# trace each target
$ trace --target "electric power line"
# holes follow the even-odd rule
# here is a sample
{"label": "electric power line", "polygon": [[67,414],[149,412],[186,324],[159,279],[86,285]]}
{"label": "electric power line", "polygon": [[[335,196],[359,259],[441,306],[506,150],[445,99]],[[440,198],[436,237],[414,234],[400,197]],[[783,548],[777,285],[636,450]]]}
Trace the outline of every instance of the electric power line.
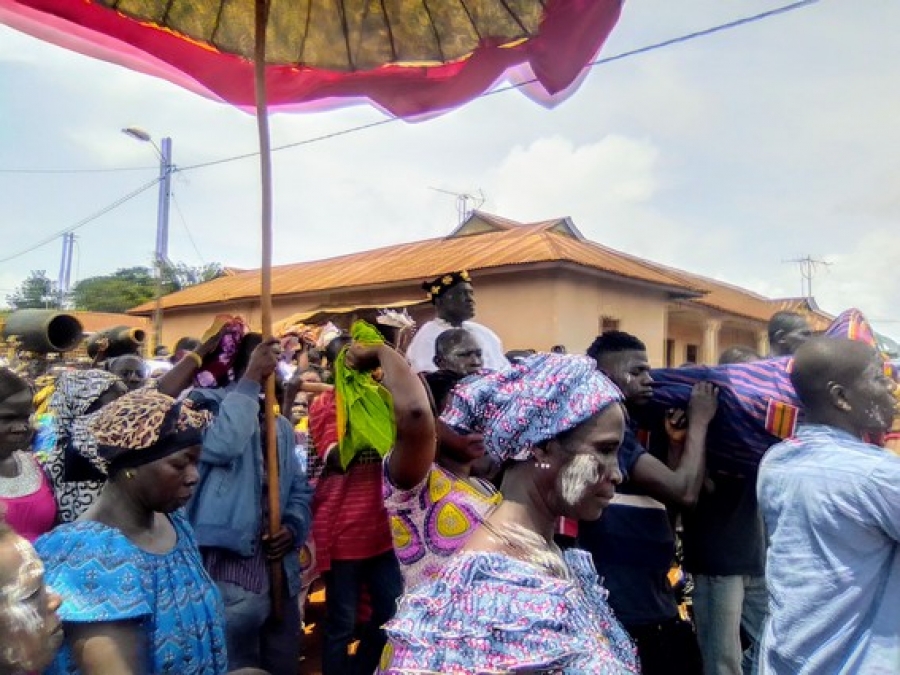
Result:
{"label": "electric power line", "polygon": [[[728,22],[642,47],[630,50],[606,57],[599,58],[586,65],[584,69],[588,69],[686,42],[750,24],[766,19],[817,4],[821,0],[800,0],[768,11],[733,20]],[[513,90],[538,82],[537,77],[528,80],[492,90],[481,94],[480,97],[485,97]]]}
{"label": "electric power line", "polygon": [[[768,18],[804,8],[816,4],[822,0],[800,0],[777,8],[669,39],[593,61],[586,65],[585,70],[696,39],[761,21]],[[308,145],[399,121],[401,118],[392,117],[271,148],[273,152]],[[204,168],[258,156],[260,152],[257,151],[220,159],[181,167],[183,171]],[[477,98],[482,98],[518,89],[537,82],[536,78],[481,93]]]}
{"label": "electric power line", "polygon": [[0,259],[0,263],[4,263],[31,252],[51,242],[66,233],[72,232],[86,225],[118,207],[159,183],[159,177],[154,179],[110,204],[99,211],[85,218],[70,226],[58,231],[35,244],[14,254]]}
{"label": "electric power line", "polygon": [[9,174],[60,174],[105,173],[114,173],[134,171],[144,171],[152,169],[158,169],[158,167],[129,167],[107,168],[87,168],[65,169],[23,169],[19,168],[7,169],[0,168],[0,173]]}
{"label": "electric power line", "polygon": [[172,202],[178,215],[190,243],[202,264],[207,265],[206,261],[196,244],[176,197],[175,193],[171,193]]}

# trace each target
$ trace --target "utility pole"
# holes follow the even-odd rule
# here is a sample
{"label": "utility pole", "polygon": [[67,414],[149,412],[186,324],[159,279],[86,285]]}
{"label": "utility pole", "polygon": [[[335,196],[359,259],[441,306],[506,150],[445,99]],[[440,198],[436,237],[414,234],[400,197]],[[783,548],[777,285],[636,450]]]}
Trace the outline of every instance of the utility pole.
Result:
{"label": "utility pole", "polygon": [[156,282],[154,321],[154,350],[162,343],[162,330],[163,314],[162,305],[164,266],[169,262],[167,253],[168,245],[169,219],[169,210],[171,191],[171,175],[174,168],[171,161],[172,153],[172,140],[169,136],[162,139],[160,153],[160,185],[158,202],[156,243],[155,256],[157,277]]}
{"label": "utility pole", "polygon": [[160,159],[159,178],[159,189],[157,217],[156,243],[154,253],[154,265],[156,277],[155,302],[155,308],[153,317],[154,329],[154,348],[160,345],[162,341],[162,326],[163,316],[161,299],[163,291],[163,272],[169,261],[167,252],[168,246],[169,222],[169,209],[171,193],[171,175],[176,169],[172,162],[172,138],[164,137],[161,141],[161,147],[157,146],[150,134],[138,127],[129,127],[121,130],[127,135],[139,141],[151,143]]}
{"label": "utility pole", "polygon": [[63,247],[59,275],[57,285],[58,298],[57,303],[59,309],[64,309],[71,282],[71,274],[75,237],[74,232],[67,232],[63,234]]}
{"label": "utility pole", "polygon": [[808,255],[804,257],[785,261],[789,263],[798,265],[801,273],[801,297],[809,299],[813,299],[813,279],[817,273],[820,267],[827,267],[831,264],[823,260],[816,259]]}

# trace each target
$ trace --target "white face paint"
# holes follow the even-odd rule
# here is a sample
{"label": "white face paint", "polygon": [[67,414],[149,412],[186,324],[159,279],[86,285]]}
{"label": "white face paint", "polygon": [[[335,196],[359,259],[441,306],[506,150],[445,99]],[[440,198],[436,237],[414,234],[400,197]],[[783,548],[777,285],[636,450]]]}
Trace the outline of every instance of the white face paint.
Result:
{"label": "white face paint", "polygon": [[19,536],[12,536],[0,541],[0,546],[8,547],[5,553],[14,555],[4,555],[4,564],[10,565],[11,569],[4,570],[4,578],[8,580],[0,587],[0,634],[13,637],[0,650],[0,671],[11,668],[15,672],[41,671],[49,664],[62,642],[63,633],[53,611],[58,602],[45,586],[43,578],[43,565],[30,544]]}
{"label": "white face paint", "polygon": [[601,475],[600,466],[601,462],[598,457],[584,453],[578,453],[561,469],[558,477],[561,498],[564,504],[569,507],[574,507],[583,500],[588,490],[599,482]]}
{"label": "white face paint", "polygon": [[41,629],[43,620],[38,603],[34,601],[36,595],[40,594],[42,586],[43,565],[32,547],[23,538],[16,538],[13,543],[14,550],[19,554],[21,561],[19,568],[13,579],[0,589],[0,614],[13,632],[33,632]]}

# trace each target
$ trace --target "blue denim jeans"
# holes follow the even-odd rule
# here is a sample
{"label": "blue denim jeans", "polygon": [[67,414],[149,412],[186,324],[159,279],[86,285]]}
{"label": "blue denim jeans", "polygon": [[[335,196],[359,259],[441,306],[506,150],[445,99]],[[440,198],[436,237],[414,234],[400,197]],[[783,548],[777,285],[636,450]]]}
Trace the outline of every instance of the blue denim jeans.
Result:
{"label": "blue denim jeans", "polygon": [[[326,619],[324,629],[323,661],[322,666],[323,675],[371,675],[377,668],[386,640],[382,627],[395,614],[397,598],[402,594],[402,579],[397,559],[393,550],[372,558],[349,561],[332,560],[330,570],[324,574],[326,586]],[[362,629],[359,646],[353,659],[348,654],[348,647],[354,639],[358,606],[363,583],[369,592],[372,613],[370,620]]]}
{"label": "blue denim jeans", "polygon": [[275,619],[271,614],[271,599],[268,591],[260,594],[252,593],[235,584],[217,582],[224,601],[229,670],[244,668],[260,668],[275,674],[296,675],[299,668],[301,620],[297,597],[291,598],[284,583],[281,620]]}
{"label": "blue denim jeans", "polygon": [[[759,647],[767,611],[767,593],[764,577],[746,576],[716,576],[694,575],[693,608],[697,634],[703,658],[705,675],[757,675],[759,668]],[[742,647],[741,638],[742,632],[751,643],[746,650]]]}

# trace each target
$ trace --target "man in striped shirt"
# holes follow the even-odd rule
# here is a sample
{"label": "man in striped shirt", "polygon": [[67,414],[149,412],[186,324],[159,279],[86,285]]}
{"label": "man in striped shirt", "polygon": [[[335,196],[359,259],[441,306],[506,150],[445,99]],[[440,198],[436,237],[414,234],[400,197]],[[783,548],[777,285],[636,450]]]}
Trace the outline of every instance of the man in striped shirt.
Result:
{"label": "man in striped shirt", "polygon": [[[322,669],[323,675],[368,675],[376,669],[386,638],[381,626],[393,616],[397,599],[402,592],[402,579],[392,540],[387,513],[382,496],[382,457],[372,448],[359,453],[344,470],[339,459],[336,401],[334,390],[321,394],[309,408],[310,437],[325,466],[316,486],[313,504],[313,536],[316,549],[316,564],[326,583],[326,615]],[[347,651],[356,636],[357,612],[364,587],[368,592],[370,615],[363,624],[358,648],[352,658]],[[332,366],[343,348],[351,342],[349,336],[343,335],[332,340],[326,347],[327,362]]]}

